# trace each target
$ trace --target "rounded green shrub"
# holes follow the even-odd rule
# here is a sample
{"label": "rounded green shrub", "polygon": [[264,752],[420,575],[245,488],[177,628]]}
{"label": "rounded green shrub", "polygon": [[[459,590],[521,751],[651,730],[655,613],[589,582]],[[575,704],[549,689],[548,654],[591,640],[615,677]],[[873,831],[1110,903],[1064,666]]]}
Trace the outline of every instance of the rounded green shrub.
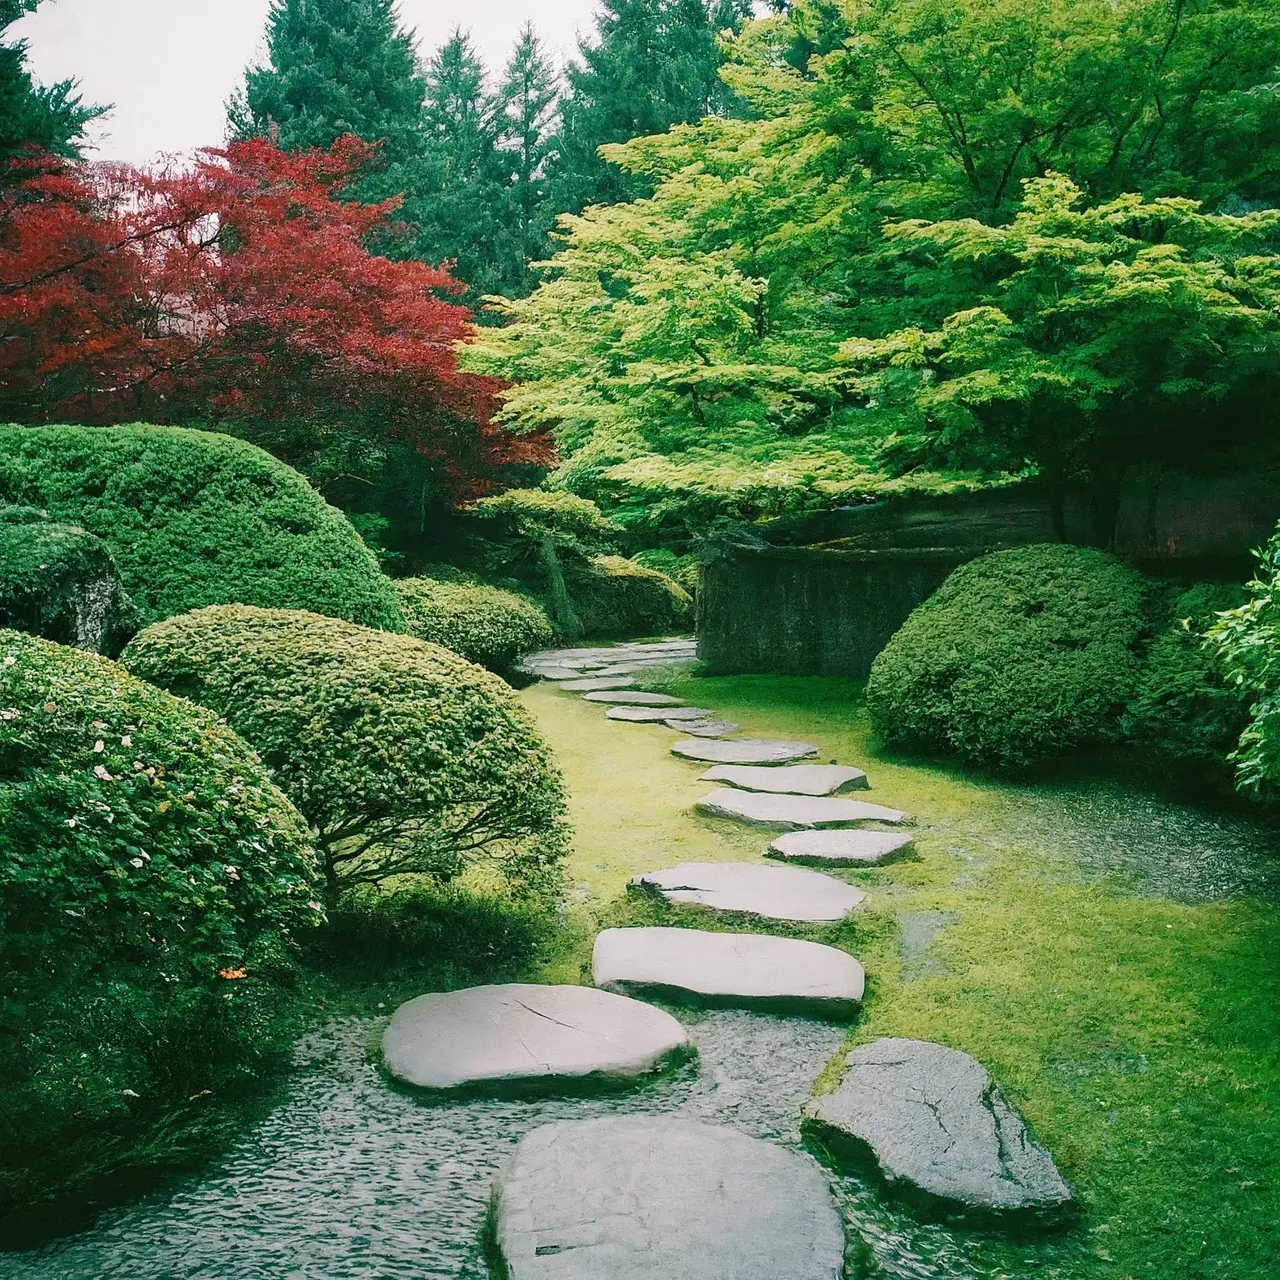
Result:
{"label": "rounded green shrub", "polygon": [[254,445],[221,434],[178,428],[136,425],[117,427],[0,427],[0,500],[43,508],[53,521],[81,526],[105,541],[115,559],[124,586],[146,623],[209,604],[238,602],[268,607],[303,607],[370,626],[397,629],[403,624],[393,589],[370,552],[342,513],[326,504],[301,475]]}
{"label": "rounded green shrub", "polygon": [[253,1073],[266,1057],[285,1048],[276,1035],[281,983],[289,979],[294,935],[323,919],[314,886],[318,871],[305,822],[267,775],[252,749],[212,714],[145,683],[104,658],[16,632],[0,631],[0,1078],[1,1201],[31,1189],[36,1168],[109,1133],[127,1135],[134,1112],[154,1114],[204,1088],[215,1089]]}
{"label": "rounded green shrub", "polygon": [[534,602],[515,593],[477,582],[441,581],[426,577],[396,580],[395,586],[409,635],[444,647],[477,664],[496,672],[508,672],[522,655],[550,645],[553,632],[544,610]]}
{"label": "rounded green shrub", "polygon": [[972,764],[1017,770],[1085,746],[1119,739],[1122,716],[1141,674],[1137,651],[1146,624],[1144,582],[1136,572],[1100,551],[1060,544],[1043,544],[989,554],[958,568],[931,598],[916,609],[874,662],[865,695],[874,726],[887,742],[917,749],[953,752]]}
{"label": "rounded green shrub", "polygon": [[689,629],[693,622],[693,600],[687,591],[665,574],[619,556],[601,556],[566,571],[567,589],[586,637],[619,639],[665,634]]}
{"label": "rounded green shrub", "polygon": [[518,889],[551,889],[569,840],[561,775],[527,711],[504,681],[443,648],[403,635],[371,630],[306,612],[217,605],[152,625],[134,638],[121,659],[135,674],[214,710],[259,751],[274,778],[314,827],[330,890],[417,873],[448,883],[476,860],[489,860]]}

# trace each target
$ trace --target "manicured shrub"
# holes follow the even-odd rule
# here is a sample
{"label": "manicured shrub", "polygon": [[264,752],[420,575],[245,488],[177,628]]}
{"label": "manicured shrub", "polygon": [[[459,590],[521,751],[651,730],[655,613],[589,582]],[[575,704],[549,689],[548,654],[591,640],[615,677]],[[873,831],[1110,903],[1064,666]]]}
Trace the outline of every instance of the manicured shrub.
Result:
{"label": "manicured shrub", "polygon": [[566,573],[567,587],[585,636],[597,638],[627,638],[665,634],[691,629],[693,602],[688,592],[665,574],[619,556],[600,556]]}
{"label": "manicured shrub", "polygon": [[125,427],[0,427],[0,499],[46,509],[52,520],[81,526],[107,542],[124,584],[146,623],[208,604],[237,602],[269,607],[302,607],[367,625],[395,629],[403,625],[394,592],[371,553],[342,514],[326,504],[298,473],[253,445],[221,434],[138,424]]}
{"label": "manicured shrub", "polygon": [[1227,683],[1218,654],[1206,641],[1206,633],[1220,613],[1243,606],[1247,594],[1241,586],[1202,585],[1183,592],[1174,603],[1172,620],[1153,640],[1126,724],[1133,740],[1168,760],[1217,778],[1233,773],[1229,759],[1249,721],[1249,699],[1238,686]]}
{"label": "manicured shrub", "polygon": [[81,528],[49,522],[42,513],[30,508],[0,506],[0,626],[28,632],[68,645],[110,655],[118,652],[137,629],[138,612],[121,586],[115,562],[104,542]]}
{"label": "manicured shrub", "polygon": [[494,672],[508,672],[520,657],[552,643],[552,628],[541,606],[518,594],[477,582],[442,581],[421,577],[397,580],[395,586],[409,635],[444,647]]}
{"label": "manicured shrub", "polygon": [[40,1179],[32,1170],[113,1131],[127,1136],[135,1112],[154,1114],[206,1088],[216,1089],[250,1075],[284,1046],[275,1036],[281,983],[288,980],[294,936],[322,919],[315,888],[316,865],[303,819],[268,777],[252,750],[212,714],[138,680],[107,659],[10,630],[0,632],[0,1079],[0,1200],[30,1192]]}
{"label": "manicured shrub", "polygon": [[1141,670],[1137,652],[1146,622],[1143,580],[1137,573],[1100,551],[1058,544],[1044,544],[995,553],[959,567],[930,599],[916,609],[873,663],[866,700],[876,729],[886,741],[911,748],[952,752],[973,764],[1018,770],[1084,746],[1114,741],[1121,735],[1121,715],[1134,693]]}
{"label": "manicured shrub", "polygon": [[650,549],[636,553],[631,559],[633,563],[659,571],[676,582],[693,596],[697,591],[699,583],[699,560],[696,554],[687,554],[678,556],[672,551],[661,549]]}
{"label": "manicured shrub", "polygon": [[374,631],[310,613],[218,605],[149,626],[132,641],[121,659],[134,673],[217,711],[260,752],[272,775],[315,828],[332,899],[340,888],[406,874],[425,874],[440,882],[450,882],[475,860],[490,860],[519,889],[551,889],[568,840],[562,779],[530,716],[502,680],[446,650],[405,635]]}

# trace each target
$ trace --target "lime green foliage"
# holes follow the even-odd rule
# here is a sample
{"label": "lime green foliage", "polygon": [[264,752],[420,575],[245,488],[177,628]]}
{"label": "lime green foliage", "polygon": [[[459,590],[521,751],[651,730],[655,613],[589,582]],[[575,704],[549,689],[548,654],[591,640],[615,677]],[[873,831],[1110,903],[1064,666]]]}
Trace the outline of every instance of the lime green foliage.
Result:
{"label": "lime green foliage", "polygon": [[1145,625],[1143,583],[1138,574],[1102,552],[1059,544],[1044,544],[989,554],[958,568],[929,600],[917,608],[873,663],[866,701],[875,726],[887,742],[955,753],[970,763],[1017,770],[1082,747],[1119,739],[1121,714],[1134,693],[1141,669],[1136,650]]}
{"label": "lime green foliage", "polygon": [[696,593],[699,581],[699,560],[696,554],[689,553],[679,556],[669,550],[657,549],[642,551],[631,557],[633,562],[647,568],[655,569],[672,579],[692,595]]}
{"label": "lime green foliage", "polygon": [[137,611],[121,587],[115,563],[105,543],[81,528],[48,522],[37,509],[0,505],[0,626],[34,633],[54,641],[110,655],[117,653],[138,627]]}
{"label": "lime green foliage", "polygon": [[150,626],[133,640],[121,659],[134,673],[217,711],[260,752],[272,775],[314,827],[331,896],[342,886],[383,882],[394,876],[419,873],[447,883],[473,863],[488,861],[519,889],[551,892],[567,841],[562,778],[544,742],[505,682],[436,645],[303,612],[224,606],[207,608]]}
{"label": "lime green foliage", "polygon": [[371,626],[398,629],[402,623],[394,592],[371,554],[342,514],[325,503],[298,473],[251,444],[218,434],[175,428],[140,425],[124,427],[0,427],[0,499],[44,508],[53,520],[80,525],[105,541],[114,555],[124,586],[148,622],[208,604],[237,602],[276,607],[304,607]]}
{"label": "lime green foliage", "polygon": [[530,599],[499,588],[479,583],[441,581],[426,577],[397,580],[395,586],[409,634],[448,649],[471,661],[498,673],[509,671],[522,655],[551,645],[552,629],[544,611]]}
{"label": "lime green foliage", "polygon": [[690,629],[693,623],[692,598],[684,588],[663,573],[619,556],[602,556],[572,568],[567,577],[568,588],[585,635],[597,638],[622,638],[667,634]]}
{"label": "lime green foliage", "polygon": [[1170,760],[1215,777],[1230,774],[1229,759],[1249,721],[1249,700],[1239,687],[1226,682],[1218,655],[1206,641],[1206,632],[1217,620],[1218,614],[1242,606],[1246,593],[1240,586],[1198,586],[1181,594],[1173,606],[1173,621],[1154,638],[1148,652],[1144,672],[1126,718],[1127,735]]}
{"label": "lime green foliage", "polygon": [[[1026,787],[883,758],[877,753],[857,682],[841,679],[738,677],[688,680],[675,691],[742,724],[753,735],[813,742],[820,758],[867,767],[877,800],[915,814],[920,860],[864,872],[837,872],[870,894],[841,934],[823,939],[851,949],[866,965],[870,985],[857,1039],[906,1034],[955,1046],[985,1061],[1053,1154],[1084,1206],[1079,1227],[1035,1241],[920,1227],[908,1213],[881,1221],[874,1199],[859,1205],[877,1230],[944,1274],[1100,1280],[1163,1276],[1203,1280],[1261,1280],[1280,1266],[1273,1226],[1280,1214],[1274,1131],[1280,1100],[1280,907],[1245,896],[1193,907],[1087,878],[1064,852],[1086,838],[1104,867],[1113,862],[1118,819],[1151,833],[1143,854],[1155,868],[1165,863],[1171,842],[1194,848],[1205,832],[1188,810],[1111,783]],[[548,971],[552,978],[581,981],[589,970],[591,929],[603,921],[634,920],[641,907],[620,901],[630,875],[686,860],[756,860],[764,842],[759,831],[689,815],[690,806],[707,788],[696,767],[669,756],[670,732],[624,732],[575,699],[541,684],[523,693],[565,767],[578,839],[568,875],[583,895],[580,945]],[[913,961],[899,953],[899,916],[912,911],[954,916],[921,958]],[[677,920],[706,927],[709,918],[679,911]]]}
{"label": "lime green foliage", "polygon": [[40,1184],[43,1161],[66,1163],[66,1149],[97,1143],[203,1088],[220,1088],[251,1076],[283,1048],[273,1027],[281,988],[292,966],[292,937],[323,919],[313,885],[318,872],[303,819],[271,781],[251,748],[213,715],[142,682],[106,659],[11,631],[0,632],[0,1075],[0,1147],[6,1152],[0,1199]]}

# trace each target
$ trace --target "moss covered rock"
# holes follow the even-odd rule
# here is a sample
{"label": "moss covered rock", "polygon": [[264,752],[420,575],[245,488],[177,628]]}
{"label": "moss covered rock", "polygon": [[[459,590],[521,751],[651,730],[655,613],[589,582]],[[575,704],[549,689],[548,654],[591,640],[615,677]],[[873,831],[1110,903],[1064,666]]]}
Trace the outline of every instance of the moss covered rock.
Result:
{"label": "moss covered rock", "polygon": [[504,681],[446,649],[403,635],[375,631],[306,612],[225,606],[202,609],[149,627],[134,638],[121,659],[134,673],[218,712],[259,751],[274,777],[315,828],[330,889],[421,873],[447,883],[475,861],[488,860],[518,889],[552,890],[568,841],[562,778],[530,716]]}
{"label": "moss covered rock", "polygon": [[114,1151],[113,1133],[127,1134],[135,1110],[150,1114],[246,1076],[283,1047],[275,1025],[295,935],[322,919],[314,884],[317,870],[305,822],[267,775],[252,749],[213,715],[145,683],[104,658],[9,630],[0,633],[0,1080],[1,1200],[40,1181],[33,1170],[97,1140]]}
{"label": "moss covered rock", "polygon": [[102,539],[113,553],[124,587],[146,623],[208,604],[238,602],[263,606],[305,608],[375,627],[398,629],[403,623],[394,592],[373,556],[342,513],[327,505],[299,474],[254,445],[220,434],[176,428],[137,425],[122,427],[0,427],[0,499],[45,509],[53,521],[80,526]]}
{"label": "moss covered rock", "polygon": [[663,573],[619,556],[600,556],[566,569],[566,585],[585,636],[597,638],[623,638],[667,634],[689,629],[693,622],[693,599],[686,590]]}
{"label": "moss covered rock", "polygon": [[1135,691],[1141,673],[1140,648],[1146,622],[1144,581],[1136,572],[1100,551],[1060,544],[1043,544],[990,554],[958,568],[930,599],[916,609],[873,663],[866,698],[875,728],[887,742],[917,749],[954,753],[971,763],[1005,769],[1021,769],[1081,747],[1118,740],[1122,733],[1122,716]]}

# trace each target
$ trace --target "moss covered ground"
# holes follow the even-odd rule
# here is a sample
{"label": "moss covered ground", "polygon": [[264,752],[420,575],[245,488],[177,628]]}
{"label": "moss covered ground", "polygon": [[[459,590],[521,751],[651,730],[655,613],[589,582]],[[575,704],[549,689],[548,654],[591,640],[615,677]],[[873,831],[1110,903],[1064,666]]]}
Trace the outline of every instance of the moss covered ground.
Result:
{"label": "moss covered ground", "polygon": [[[1083,1203],[1081,1223],[1061,1236],[1028,1245],[975,1237],[959,1242],[966,1269],[926,1269],[918,1274],[1252,1280],[1280,1273],[1280,905],[1250,879],[1248,862],[1275,858],[1268,833],[1218,822],[1212,815],[1099,782],[1009,785],[877,753],[855,681],[773,677],[692,679],[675,690],[762,735],[812,741],[827,759],[868,768],[875,798],[916,816],[920,860],[845,875],[871,894],[850,924],[804,934],[854,950],[869,971],[868,997],[853,1040],[903,1034],[951,1044],[985,1061],[1051,1150]],[[571,868],[574,938],[545,967],[551,980],[580,980],[588,963],[591,931],[602,924],[662,918],[671,909],[625,901],[624,884],[631,874],[684,860],[758,858],[768,840],[763,833],[693,816],[688,807],[704,789],[695,766],[669,756],[670,730],[610,722],[594,707],[544,684],[523,692],[566,770],[578,837]],[[1231,893],[1232,873],[1200,876],[1218,842],[1231,846],[1245,891]],[[719,927],[751,927],[741,918]]]}

